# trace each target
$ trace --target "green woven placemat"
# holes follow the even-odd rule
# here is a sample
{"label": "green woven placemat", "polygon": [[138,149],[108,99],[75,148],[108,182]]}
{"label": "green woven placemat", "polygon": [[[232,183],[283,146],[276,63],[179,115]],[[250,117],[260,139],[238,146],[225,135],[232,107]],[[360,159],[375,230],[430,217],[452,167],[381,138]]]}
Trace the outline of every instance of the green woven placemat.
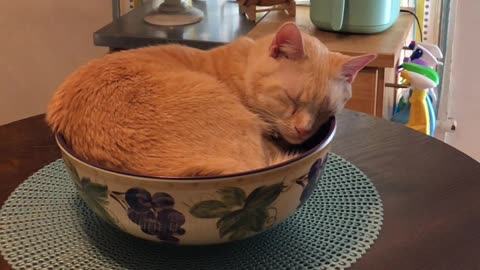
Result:
{"label": "green woven placemat", "polygon": [[137,269],[141,270],[154,269],[226,269],[230,270],[243,269],[257,270],[262,269],[346,269],[365,253],[379,234],[383,218],[381,199],[374,186],[364,174],[350,163],[331,153],[323,176],[312,196],[298,212],[284,223],[267,232],[240,242],[204,247],[179,247],[163,246],[134,238],[113,229],[98,219],[86,206],[78,195],[68,175],[62,160],[57,160],[38,171],[17,188],[3,206],[0,213],[0,247],[3,256],[13,269]]}

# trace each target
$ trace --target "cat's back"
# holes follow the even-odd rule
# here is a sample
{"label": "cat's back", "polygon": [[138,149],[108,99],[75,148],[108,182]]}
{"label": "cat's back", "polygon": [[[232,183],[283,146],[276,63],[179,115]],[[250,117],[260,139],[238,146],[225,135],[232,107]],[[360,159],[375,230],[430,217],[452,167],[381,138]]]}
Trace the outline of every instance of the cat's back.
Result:
{"label": "cat's back", "polygon": [[[226,85],[213,76],[196,70],[196,65],[208,65],[208,59],[202,51],[175,45],[147,48],[111,54],[91,62],[77,70],[61,85],[52,98],[47,111],[47,121],[54,131],[63,134],[75,152],[85,159],[94,161],[110,168],[124,168],[130,171],[153,174],[176,175],[203,173],[205,162],[232,171],[250,166],[243,162],[263,163],[264,157],[258,154],[261,144],[261,121],[244,107],[238,97],[233,94]],[[254,156],[251,160],[222,164],[231,156]],[[244,145],[230,143],[237,140],[244,141]],[[178,164],[189,164],[190,171]],[[236,168],[228,168],[231,164],[235,164]]]}
{"label": "cat's back", "polygon": [[[123,51],[107,54],[102,57],[93,60],[76,70],[65,82],[76,78],[91,79],[102,79],[110,81],[116,79],[120,76],[127,78],[137,75],[152,73],[160,71],[185,70],[190,70],[195,68],[198,62],[203,62],[203,59],[208,58],[205,51],[180,45],[163,45],[161,46],[155,46]],[[92,73],[96,76],[91,77]]]}
{"label": "cat's back", "polygon": [[47,111],[47,120],[55,130],[62,129],[68,133],[65,118],[69,114],[71,118],[81,114],[88,118],[88,113],[108,114],[108,108],[120,108],[130,104],[141,104],[143,99],[149,100],[154,95],[164,95],[175,94],[167,90],[171,89],[178,78],[172,74],[181,74],[186,71],[192,70],[192,64],[195,58],[202,58],[202,51],[178,45],[169,45],[143,48],[109,54],[89,62],[76,70],[58,87],[49,104]]}

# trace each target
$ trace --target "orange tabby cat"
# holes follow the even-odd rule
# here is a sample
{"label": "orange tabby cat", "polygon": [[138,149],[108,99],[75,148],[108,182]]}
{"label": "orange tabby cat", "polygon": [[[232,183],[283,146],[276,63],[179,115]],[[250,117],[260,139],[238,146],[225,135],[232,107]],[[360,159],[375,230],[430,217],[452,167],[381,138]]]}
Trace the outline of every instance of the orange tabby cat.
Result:
{"label": "orange tabby cat", "polygon": [[75,152],[84,159],[113,169],[153,176],[184,176],[229,174],[261,168],[284,159],[264,136],[271,134],[278,134],[291,144],[303,143],[332,115],[341,110],[351,96],[351,83],[358,71],[374,59],[374,55],[352,57],[330,52],[316,39],[300,32],[294,23],[286,23],[274,34],[256,41],[246,38],[241,38],[231,44],[207,51],[175,45],[157,46],[109,54],[78,69],[60,86],[50,102],[47,113],[47,121],[53,130],[62,134]]}

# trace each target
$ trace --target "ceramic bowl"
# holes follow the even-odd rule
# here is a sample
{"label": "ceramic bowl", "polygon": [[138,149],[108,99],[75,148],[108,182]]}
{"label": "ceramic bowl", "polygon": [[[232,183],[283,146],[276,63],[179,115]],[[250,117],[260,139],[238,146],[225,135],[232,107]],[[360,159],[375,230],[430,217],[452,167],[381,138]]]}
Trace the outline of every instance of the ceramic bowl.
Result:
{"label": "ceramic bowl", "polygon": [[182,245],[202,245],[220,243],[248,238],[269,229],[290,217],[311,195],[323,171],[336,127],[336,119],[332,117],[309,142],[310,146],[302,155],[281,164],[257,170],[231,175],[212,177],[180,178],[164,177],[152,177],[128,174],[102,168],[81,160],[67,145],[61,135],[57,134],[56,138],[69,173],[83,200],[101,219],[124,232],[143,239]]}

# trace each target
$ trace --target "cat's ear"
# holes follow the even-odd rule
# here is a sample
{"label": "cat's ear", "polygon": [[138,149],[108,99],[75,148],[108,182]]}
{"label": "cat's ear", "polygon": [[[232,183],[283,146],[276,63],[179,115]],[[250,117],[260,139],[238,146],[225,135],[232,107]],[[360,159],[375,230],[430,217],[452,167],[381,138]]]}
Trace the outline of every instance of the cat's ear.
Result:
{"label": "cat's ear", "polygon": [[285,23],[278,29],[274,37],[270,46],[270,56],[274,58],[284,57],[285,58],[295,60],[303,58],[305,54],[303,37],[301,32],[297,26],[293,23]]}
{"label": "cat's ear", "polygon": [[368,55],[363,55],[354,57],[350,57],[342,66],[342,75],[346,78],[347,82],[352,83],[359,71],[372,61],[378,56],[374,54],[366,54]]}

